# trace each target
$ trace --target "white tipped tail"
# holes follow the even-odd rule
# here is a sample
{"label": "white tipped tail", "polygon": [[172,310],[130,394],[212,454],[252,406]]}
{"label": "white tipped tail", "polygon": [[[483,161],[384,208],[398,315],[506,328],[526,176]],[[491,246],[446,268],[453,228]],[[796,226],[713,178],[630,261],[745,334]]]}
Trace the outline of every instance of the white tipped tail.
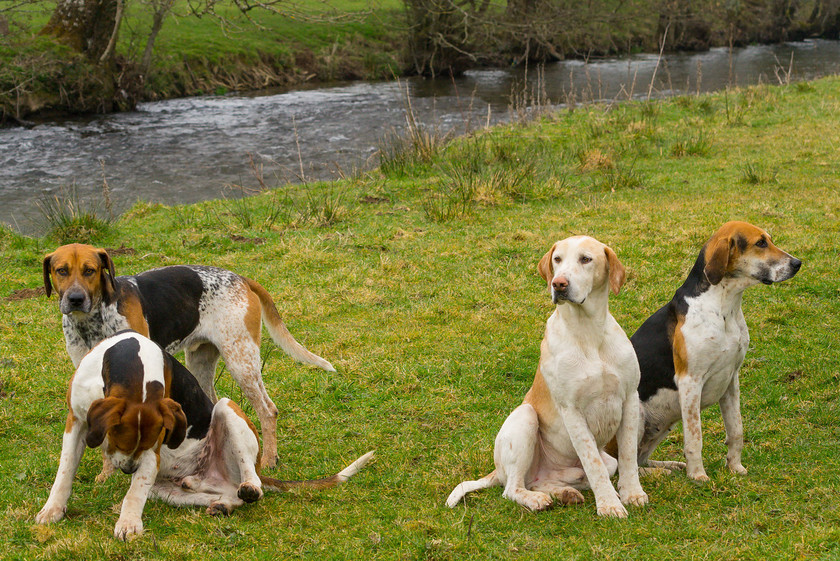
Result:
{"label": "white tipped tail", "polygon": [[456,486],[450,494],[446,501],[446,505],[450,508],[454,508],[464,497],[467,494],[473,491],[487,488],[501,484],[496,476],[496,470],[478,480],[468,481],[464,481]]}
{"label": "white tipped tail", "polygon": [[256,281],[243,277],[251,290],[259,297],[262,310],[262,320],[272,340],[290,356],[297,361],[317,366],[327,371],[334,372],[335,368],[328,361],[306,349],[303,345],[296,341],[285,325],[270,294]]}
{"label": "white tipped tail", "polygon": [[332,476],[320,479],[306,480],[280,480],[260,475],[260,479],[264,488],[275,491],[286,491],[297,488],[324,489],[333,488],[345,482],[360,471],[374,455],[374,451],[370,451],[359,458],[338,473]]}

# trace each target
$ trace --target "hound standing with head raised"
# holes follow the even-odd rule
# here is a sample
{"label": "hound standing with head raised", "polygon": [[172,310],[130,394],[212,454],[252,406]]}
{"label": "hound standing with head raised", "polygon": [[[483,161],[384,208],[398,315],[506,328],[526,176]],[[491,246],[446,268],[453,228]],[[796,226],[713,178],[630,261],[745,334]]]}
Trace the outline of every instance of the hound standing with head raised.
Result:
{"label": "hound standing with head raised", "polygon": [[[649,501],[639,482],[637,451],[640,417],[638,393],[639,369],[630,341],[608,310],[608,292],[618,293],[625,280],[625,270],[612,249],[590,237],[576,236],[556,243],[540,261],[538,270],[549,285],[556,308],[548,320],[535,379],[522,404],[508,416],[496,438],[494,452],[495,470],[480,480],[463,482],[456,486],[446,501],[452,508],[470,491],[497,485],[504,486],[504,496],[532,510],[546,509],[555,499],[566,505],[584,501],[579,489],[593,488],[598,515],[627,517],[624,504],[642,505]],[[603,451],[606,444],[615,437],[619,442],[618,462]],[[617,493],[610,480],[618,467],[620,473]]]}
{"label": "hound standing with head raised", "polygon": [[[685,282],[670,301],[645,321],[631,338],[641,369],[639,392],[644,409],[644,433],[639,448],[639,464],[656,466],[664,463],[648,461],[650,455],[678,420],[682,419],[687,473],[690,478],[700,481],[708,480],[702,461],[702,439],[700,410],[715,403],[719,403],[727,438],[727,466],[734,472],[745,475],[747,471],[742,464],[743,432],[740,404],[739,371],[749,345],[749,334],[741,307],[743,292],[750,286],[784,281],[794,276],[801,267],[801,262],[774,245],[766,231],[744,222],[730,222],[723,225],[704,246]],[[677,462],[665,462],[669,467]]]}
{"label": "hound standing with head raised", "polygon": [[54,286],[58,293],[67,350],[76,368],[88,351],[102,340],[124,329],[131,329],[149,337],[172,354],[184,349],[186,365],[208,396],[215,401],[214,376],[220,356],[259,417],[263,436],[263,465],[268,468],[276,463],[276,419],[278,410],[266,391],[261,374],[260,342],[262,322],[272,339],[296,360],[334,371],[330,363],[306,349],[296,341],[284,324],[269,293],[257,282],[224,269],[202,266],[168,266],[132,276],[115,276],[113,261],[105,250],[82,244],[71,244],[60,247],[45,257],[43,263],[44,284],[48,298]]}
{"label": "hound standing with head raised", "polygon": [[261,499],[263,487],[280,491],[299,486],[322,488],[338,485],[356,473],[373,456],[371,451],[331,478],[311,481],[281,481],[261,476],[258,467],[260,451],[256,429],[237,405],[227,398],[213,404],[189,371],[156,344],[138,333],[127,331],[104,340],[84,357],[71,382],[68,394],[69,411],[66,423],[58,472],[48,500],[36,517],[38,524],[52,523],[63,518],[74,477],[86,445],[92,447],[100,446],[113,465],[132,476],[131,485],[123,501],[114,533],[117,538],[126,539],[143,532],[142,514],[147,498],[156,497],[174,505],[206,505],[210,514],[228,514],[238,506]]}

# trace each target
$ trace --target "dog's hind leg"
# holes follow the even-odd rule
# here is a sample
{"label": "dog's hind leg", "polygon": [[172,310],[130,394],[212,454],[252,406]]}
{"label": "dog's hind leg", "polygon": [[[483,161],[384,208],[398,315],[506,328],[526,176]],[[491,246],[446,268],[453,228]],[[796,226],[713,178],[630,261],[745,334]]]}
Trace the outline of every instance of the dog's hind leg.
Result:
{"label": "dog's hind leg", "polygon": [[217,449],[221,456],[216,460],[225,463],[225,469],[231,485],[237,488],[237,496],[245,502],[254,502],[263,496],[260,477],[255,467],[259,456],[259,442],[255,427],[240,408],[233,402],[227,399],[222,399],[214,409],[212,423],[218,427],[213,430],[226,437],[224,442]]}
{"label": "dog's hind leg", "polygon": [[536,412],[532,406],[526,403],[515,409],[504,422],[495,440],[494,455],[497,476],[505,488],[503,496],[533,511],[543,510],[552,505],[552,497],[544,492],[528,490],[526,482],[534,471],[538,460],[538,440],[539,422]]}
{"label": "dog's hind leg", "polygon": [[216,369],[220,356],[219,350],[212,343],[203,343],[194,348],[185,350],[185,366],[192,373],[207,396],[215,403],[217,399],[214,386],[214,382]]}
{"label": "dog's hind leg", "polygon": [[261,467],[267,468],[276,465],[277,459],[276,424],[278,409],[268,395],[261,376],[259,347],[249,336],[227,342],[221,347],[222,356],[232,376],[237,382],[246,398],[253,407],[259,419],[263,442],[263,450],[261,462]]}

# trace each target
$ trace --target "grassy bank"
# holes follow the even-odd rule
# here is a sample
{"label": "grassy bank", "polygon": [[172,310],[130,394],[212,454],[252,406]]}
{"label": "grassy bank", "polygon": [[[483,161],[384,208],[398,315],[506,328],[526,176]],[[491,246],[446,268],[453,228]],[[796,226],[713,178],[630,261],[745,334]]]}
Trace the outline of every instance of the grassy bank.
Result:
{"label": "grassy bank", "polygon": [[[229,5],[218,5],[215,16],[196,17],[190,13],[191,5],[185,0],[177,0],[156,41],[152,64],[141,98],[154,99],[256,89],[315,81],[391,78],[403,72],[401,35],[405,25],[398,0],[385,0],[373,3],[356,0],[341,0],[327,3],[317,0],[309,0],[281,7],[282,13],[259,9],[243,14]],[[37,35],[47,22],[56,3],[48,0],[28,5],[26,11],[11,11],[8,35],[0,35],[0,113],[19,117],[50,110],[86,112],[107,111],[102,102],[110,100],[114,77],[48,39]],[[117,48],[121,61],[140,61],[151,26],[151,14],[148,5],[128,3]],[[0,0],[0,17],[4,7],[11,3]]]}
{"label": "grassy bank", "polygon": [[[271,292],[296,338],[338,367],[333,374],[297,365],[268,342],[263,344],[265,382],[281,411],[278,425],[280,465],[269,474],[290,479],[331,473],[368,449],[377,449],[375,462],[336,491],[274,494],[223,519],[151,501],[145,509],[146,536],[125,545],[110,538],[129,478],[120,475],[95,485],[100,455],[88,450],[79,469],[66,520],[44,528],[32,524],[55,476],[65,413],[63,401],[71,369],[64,347],[55,298],[24,298],[41,284],[41,258],[59,242],[1,233],[0,296],[9,298],[0,308],[0,544],[6,558],[72,558],[185,559],[201,558],[450,559],[476,558],[731,559],[832,559],[840,556],[838,389],[837,346],[840,316],[837,267],[840,242],[840,174],[836,131],[840,125],[840,78],[817,82],[611,107],[589,107],[548,115],[534,123],[493,128],[440,148],[426,135],[422,151],[392,150],[382,169],[341,182],[280,189],[238,202],[220,201],[171,208],[139,204],[94,241],[115,249],[116,271],[127,274],[170,263],[204,263],[230,268],[261,281]],[[611,302],[612,313],[629,334],[675,291],[708,235],[729,219],[744,219],[768,229],[778,245],[805,261],[801,273],[783,285],[750,288],[743,303],[752,341],[741,375],[748,477],[733,476],[725,468],[724,428],[717,407],[704,412],[704,457],[711,482],[697,486],[681,474],[641,481],[652,502],[623,521],[597,519],[591,492],[585,505],[532,514],[503,499],[499,489],[478,492],[452,511],[442,503],[455,483],[490,471],[494,434],[531,384],[550,303],[534,267],[553,241],[571,234],[587,233],[612,246],[628,269],[628,283]],[[656,460],[682,457],[679,429],[653,454]],[[227,373],[222,373],[217,390],[247,406]]]}

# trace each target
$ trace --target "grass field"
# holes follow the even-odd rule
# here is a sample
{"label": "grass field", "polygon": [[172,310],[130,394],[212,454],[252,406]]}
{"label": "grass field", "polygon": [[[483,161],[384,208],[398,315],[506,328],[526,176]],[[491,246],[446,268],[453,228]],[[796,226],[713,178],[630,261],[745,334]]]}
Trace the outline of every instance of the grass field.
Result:
{"label": "grass field", "polygon": [[[296,558],[345,559],[840,559],[838,350],[840,219],[840,78],[808,83],[610,107],[590,106],[549,114],[531,123],[497,127],[439,147],[432,134],[390,150],[382,169],[333,183],[286,187],[248,199],[167,208],[142,202],[93,239],[100,246],[131,249],[114,254],[118,273],[128,274],[167,264],[202,263],[226,267],[256,279],[269,289],[296,339],[337,366],[334,374],[295,364],[269,342],[263,342],[265,382],[281,411],[278,423],[280,463],[269,475],[290,479],[331,474],[362,453],[375,448],[376,460],[347,484],[332,491],[274,494],[223,519],[150,501],[144,512],[145,536],[125,544],[111,537],[129,477],[119,475],[96,485],[100,454],[89,450],[82,461],[65,521],[45,527],[33,524],[55,476],[65,415],[64,398],[72,367],[64,349],[56,298],[23,298],[20,290],[40,287],[42,257],[59,243],[57,238],[31,239],[0,231],[0,297],[16,296],[0,305],[0,549],[9,559],[273,559]],[[805,262],[799,275],[784,284],[751,288],[743,304],[752,340],[741,374],[747,477],[726,471],[723,425],[717,407],[704,411],[704,460],[711,482],[696,485],[682,474],[642,479],[651,505],[632,509],[627,520],[598,519],[590,491],[585,505],[533,514],[502,498],[499,488],[477,492],[452,511],[442,503],[456,483],[491,471],[493,437],[507,414],[520,403],[535,373],[544,322],[553,309],[535,263],[557,238],[587,233],[612,246],[628,270],[628,284],[611,301],[611,312],[629,334],[675,291],[713,230],[729,219],[747,220],[768,230],[777,244]],[[654,459],[682,458],[679,427],[654,454]],[[247,406],[227,373],[220,373],[217,391]]]}

